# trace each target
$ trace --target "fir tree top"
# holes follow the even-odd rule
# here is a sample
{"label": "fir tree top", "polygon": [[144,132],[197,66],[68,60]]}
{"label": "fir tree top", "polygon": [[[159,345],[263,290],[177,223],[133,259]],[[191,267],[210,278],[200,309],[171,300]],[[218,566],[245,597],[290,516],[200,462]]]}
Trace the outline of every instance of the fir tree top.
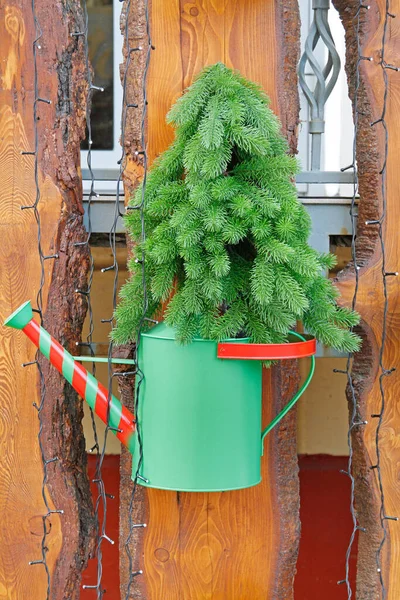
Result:
{"label": "fir tree top", "polygon": [[[358,322],[358,314],[336,304],[338,293],[332,282],[323,275],[323,270],[334,265],[335,256],[314,251],[307,243],[310,231],[310,217],[298,199],[293,180],[298,168],[297,160],[288,154],[288,144],[280,132],[280,123],[270,108],[268,98],[258,85],[250,82],[236,72],[219,63],[203,70],[193,84],[171,109],[167,120],[177,128],[174,142],[156,161],[148,177],[145,192],[145,264],[148,292],[148,317],[152,318],[164,302],[168,303],[165,316],[167,323],[175,328],[178,341],[188,343],[197,335],[216,340],[245,336],[258,343],[279,343],[287,340],[288,332],[299,321],[323,343],[343,351],[355,351],[359,345],[359,338],[348,329]],[[132,277],[121,290],[121,301],[116,312],[117,326],[113,333],[114,340],[120,344],[135,339],[142,319],[144,297],[141,265],[136,264],[134,255],[129,265]],[[135,243],[142,238],[139,211],[131,211],[126,218],[127,229]],[[140,187],[132,203],[137,206],[143,200]],[[137,256],[141,257],[142,246],[136,245]]]}

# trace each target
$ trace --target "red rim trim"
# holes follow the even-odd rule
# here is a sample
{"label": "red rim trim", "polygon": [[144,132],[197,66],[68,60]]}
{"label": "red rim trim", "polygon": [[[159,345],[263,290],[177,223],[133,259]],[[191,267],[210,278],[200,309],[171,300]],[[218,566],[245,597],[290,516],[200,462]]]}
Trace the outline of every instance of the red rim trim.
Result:
{"label": "red rim trim", "polygon": [[223,359],[260,360],[270,360],[293,359],[308,357],[316,354],[316,338],[304,335],[304,337],[310,338],[305,341],[292,342],[279,344],[264,344],[224,343],[218,343],[217,357]]}

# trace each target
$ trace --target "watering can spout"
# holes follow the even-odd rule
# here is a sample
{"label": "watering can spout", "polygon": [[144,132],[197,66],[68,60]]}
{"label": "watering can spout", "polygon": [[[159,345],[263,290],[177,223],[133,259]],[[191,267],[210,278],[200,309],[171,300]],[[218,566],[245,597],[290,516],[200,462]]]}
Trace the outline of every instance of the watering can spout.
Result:
{"label": "watering can spout", "polygon": [[33,319],[33,313],[30,301],[23,304],[5,320],[4,325],[23,331],[27,336],[39,349],[42,353],[73,387],[81,397],[85,399],[93,410],[104,423],[108,423],[109,427],[116,435],[120,441],[132,451],[134,446],[135,420],[133,414],[113,395],[64,348],[42,327]]}
{"label": "watering can spout", "polygon": [[21,330],[31,321],[33,317],[33,313],[30,300],[24,303],[5,320],[4,325],[17,329]]}

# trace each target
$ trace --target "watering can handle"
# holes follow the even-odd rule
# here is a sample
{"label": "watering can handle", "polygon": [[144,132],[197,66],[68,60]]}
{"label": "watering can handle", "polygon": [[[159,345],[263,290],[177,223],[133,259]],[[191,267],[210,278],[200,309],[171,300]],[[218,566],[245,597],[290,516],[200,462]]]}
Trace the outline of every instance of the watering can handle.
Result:
{"label": "watering can handle", "polygon": [[[278,414],[274,418],[269,424],[262,432],[261,436],[262,448],[263,446],[264,438],[286,415],[296,403],[300,398],[304,392],[307,388],[313,376],[315,369],[315,357],[313,354],[311,357],[311,363],[309,372],[305,380],[300,388],[294,396]],[[292,331],[291,334],[296,337],[302,341],[306,341],[306,339],[300,334],[296,332]]]}

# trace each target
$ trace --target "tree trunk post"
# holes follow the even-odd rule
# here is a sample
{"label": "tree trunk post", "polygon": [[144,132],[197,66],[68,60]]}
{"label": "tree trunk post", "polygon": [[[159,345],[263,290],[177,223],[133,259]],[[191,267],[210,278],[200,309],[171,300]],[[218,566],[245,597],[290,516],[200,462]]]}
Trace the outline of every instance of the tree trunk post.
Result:
{"label": "tree trunk post", "polygon": [[[83,222],[82,191],[79,169],[81,140],[84,136],[85,120],[86,77],[82,38],[70,34],[82,30],[84,23],[79,1],[36,0],[34,7],[43,34],[37,43],[38,95],[52,103],[38,102],[38,179],[41,195],[38,206],[41,229],[41,244],[44,256],[49,257],[44,262],[43,315],[44,325],[60,342],[71,350],[79,339],[86,310],[86,299],[74,291],[85,288],[89,262],[86,248],[74,245],[86,238]],[[42,272],[38,252],[38,229],[33,210],[21,210],[21,206],[35,203],[34,155],[20,152],[34,152],[33,104],[35,100],[33,45],[36,34],[31,2],[27,0],[2,0],[0,48],[1,61],[0,124],[2,135],[0,141],[0,221],[2,236],[0,251],[1,322],[24,301],[30,299],[35,307]],[[22,368],[20,364],[34,360],[35,350],[23,334],[4,328],[0,342],[1,372],[4,401],[1,423],[3,446],[0,461],[0,510],[2,517],[0,554],[2,566],[0,577],[1,595],[14,600],[46,598],[47,579],[43,565],[29,565],[30,561],[40,560],[43,531],[42,516],[46,512],[42,496],[43,468],[38,442],[39,425],[37,412],[31,403],[40,404],[41,390],[37,366]],[[41,413],[43,453],[47,461],[58,456],[58,461],[49,464],[46,492],[54,509],[63,510],[63,514],[52,514],[47,521],[46,556],[51,578],[51,600],[79,599],[81,574],[93,545],[94,518],[86,467],[86,454],[81,422],[83,414],[81,403],[66,381],[45,360],[40,359],[46,392]]]}
{"label": "tree trunk post", "polygon": [[[384,300],[382,280],[382,253],[377,227],[368,225],[366,221],[379,219],[383,209],[381,169],[385,159],[385,143],[384,128],[380,122],[370,125],[381,117],[385,89],[380,61],[383,30],[387,8],[383,0],[378,0],[360,12],[360,39],[362,55],[372,60],[361,60],[359,65],[360,81],[358,96],[357,166],[359,195],[356,248],[357,263],[360,267],[356,309],[361,314],[362,350],[355,356],[352,373],[353,384],[355,388],[358,419],[368,421],[364,427],[357,427],[352,430],[353,460],[353,474],[355,478],[355,504],[358,522],[365,531],[358,534],[357,600],[398,599],[400,592],[400,567],[396,555],[400,545],[400,530],[397,521],[382,520],[388,534],[381,553],[381,566],[386,595],[382,589],[377,562],[377,552],[382,540],[381,503],[377,470],[376,434],[378,419],[370,416],[380,412],[381,408],[379,352],[382,341],[384,310]],[[389,91],[385,120],[388,133],[388,155],[386,174],[386,213],[383,224],[383,241],[386,257],[385,271],[394,273],[400,269],[400,238],[398,233],[399,211],[398,191],[399,187],[398,150],[399,139],[398,114],[396,98],[399,93],[398,72],[387,69]],[[398,472],[399,452],[396,440],[400,422],[400,414],[397,403],[400,374],[399,369],[383,380],[386,407],[382,427],[379,434],[380,462],[386,514],[400,517],[400,498],[398,492]],[[389,369],[398,365],[399,345],[398,337],[400,278],[393,276],[386,279],[388,296],[387,331],[383,363]],[[335,5],[339,12],[345,29],[347,51],[346,64],[350,95],[354,105],[355,87],[358,52],[354,17],[360,3],[335,0]],[[390,16],[385,47],[385,60],[388,64],[398,66],[400,62],[400,48],[398,38],[398,26]],[[351,303],[355,285],[354,269],[352,265],[340,275],[338,285],[346,304]],[[389,8],[391,14],[399,15],[400,5],[399,0],[391,0]],[[348,389],[349,404],[352,411],[352,397]]]}

